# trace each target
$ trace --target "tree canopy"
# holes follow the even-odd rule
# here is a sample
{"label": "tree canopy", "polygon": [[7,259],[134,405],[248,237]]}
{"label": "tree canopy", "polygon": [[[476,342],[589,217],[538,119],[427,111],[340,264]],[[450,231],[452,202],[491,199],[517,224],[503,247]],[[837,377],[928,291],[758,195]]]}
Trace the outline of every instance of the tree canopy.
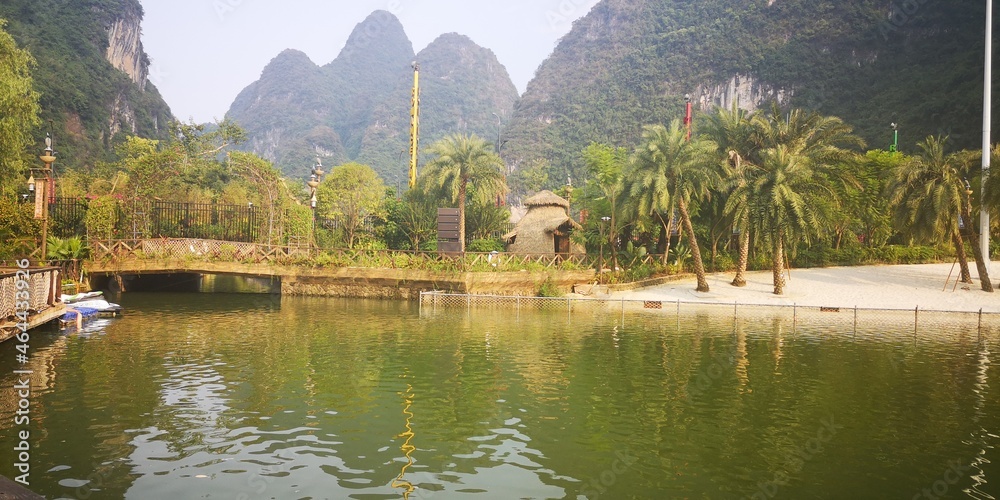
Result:
{"label": "tree canopy", "polygon": [[39,94],[34,88],[32,76],[35,60],[27,50],[18,47],[11,35],[5,31],[6,21],[0,18],[0,188],[4,192],[9,191],[24,175],[29,156],[27,152],[30,146],[38,142],[32,135],[39,124]]}

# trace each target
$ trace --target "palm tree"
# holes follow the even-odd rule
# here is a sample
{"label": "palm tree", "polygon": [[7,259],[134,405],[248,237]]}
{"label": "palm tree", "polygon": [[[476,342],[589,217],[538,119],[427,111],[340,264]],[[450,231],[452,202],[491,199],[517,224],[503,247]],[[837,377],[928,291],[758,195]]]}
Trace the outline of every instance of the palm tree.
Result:
{"label": "palm tree", "polygon": [[739,199],[749,200],[738,214],[749,218],[749,227],[771,245],[774,294],[779,295],[783,294],[785,284],[784,275],[785,248],[791,241],[816,235],[821,232],[826,215],[823,211],[827,204],[815,203],[820,199],[835,196],[836,192],[807,156],[786,144],[760,152],[760,161],[754,164],[748,164],[746,181],[734,190],[733,196]]}
{"label": "palm tree", "polygon": [[633,168],[626,189],[638,204],[639,214],[670,213],[676,207],[689,240],[698,283],[697,292],[708,292],[709,288],[699,248],[690,217],[690,203],[708,198],[710,188],[718,183],[719,177],[713,163],[716,144],[702,137],[688,142],[686,129],[681,126],[680,120],[674,120],[669,129],[661,125],[645,127],[642,143],[633,158]]}
{"label": "palm tree", "polygon": [[[715,113],[710,115],[700,130],[717,144],[717,155],[721,158],[720,168],[726,180],[722,188],[728,188],[730,195],[734,192],[735,188],[743,184],[751,158],[756,157],[761,146],[754,125],[757,119],[757,113],[750,114],[734,106],[729,110],[718,108]],[[739,253],[736,273],[732,285],[738,287],[746,286],[745,275],[749,258],[750,231],[749,226],[749,199],[730,196],[726,201],[724,213],[731,217],[740,237]],[[745,189],[738,192],[745,194]]]}
{"label": "palm tree", "polygon": [[[947,137],[941,138],[931,136],[917,146],[922,151],[910,161],[903,163],[897,168],[887,189],[894,212],[896,227],[907,228],[915,237],[926,240],[935,240],[944,237],[952,239],[962,270],[962,280],[971,283],[964,242],[959,226],[959,219],[968,230],[971,238],[977,239],[971,218],[971,202],[966,181],[967,172],[976,158],[974,153],[965,152],[946,154]],[[977,241],[971,241],[983,291],[993,291]]]}
{"label": "palm tree", "polygon": [[469,182],[473,182],[477,185],[476,194],[493,197],[506,191],[502,160],[493,150],[493,145],[474,135],[454,134],[441,139],[428,149],[436,157],[423,172],[422,177],[442,190],[451,203],[457,203],[460,218],[459,224],[461,251],[465,252],[465,209]]}
{"label": "palm tree", "polygon": [[742,203],[739,214],[750,218],[749,227],[765,238],[771,244],[775,294],[782,295],[784,287],[784,256],[786,245],[821,235],[839,202],[837,184],[858,184],[852,175],[843,167],[859,160],[851,148],[863,146],[863,141],[852,133],[852,128],[838,118],[797,110],[784,114],[775,102],[768,115],[758,116],[754,123],[753,139],[759,147],[744,164],[740,182],[745,183],[744,189],[735,189],[735,204]]}

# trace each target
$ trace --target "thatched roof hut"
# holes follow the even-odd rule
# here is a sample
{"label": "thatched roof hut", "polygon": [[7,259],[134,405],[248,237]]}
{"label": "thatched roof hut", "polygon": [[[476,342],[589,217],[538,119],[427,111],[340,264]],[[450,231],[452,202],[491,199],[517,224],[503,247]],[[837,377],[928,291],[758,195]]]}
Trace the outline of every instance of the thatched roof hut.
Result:
{"label": "thatched roof hut", "polygon": [[514,230],[503,237],[508,246],[508,251],[512,253],[539,255],[572,254],[586,253],[581,246],[570,241],[570,236],[574,230],[583,228],[569,214],[569,202],[550,191],[543,191],[526,200],[527,213],[517,224]]}

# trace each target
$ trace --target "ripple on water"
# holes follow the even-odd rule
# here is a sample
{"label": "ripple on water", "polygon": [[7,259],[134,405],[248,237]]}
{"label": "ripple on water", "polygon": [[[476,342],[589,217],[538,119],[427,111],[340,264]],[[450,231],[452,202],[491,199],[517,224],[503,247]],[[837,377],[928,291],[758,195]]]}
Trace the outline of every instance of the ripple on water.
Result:
{"label": "ripple on water", "polygon": [[[110,498],[272,497],[399,498],[409,485],[444,498],[578,498],[596,483],[608,491],[601,498],[729,498],[755,495],[758,485],[784,473],[780,497],[884,497],[933,485],[951,458],[977,464],[955,489],[996,496],[995,468],[1000,401],[996,394],[995,337],[984,345],[969,332],[929,324],[915,335],[902,329],[853,333],[844,312],[820,328],[779,317],[746,317],[734,328],[730,317],[692,315],[679,322],[672,315],[615,317],[501,311],[419,314],[405,305],[342,301],[282,299],[278,306],[258,307],[242,297],[128,296],[136,313],[117,320],[105,335],[88,339],[53,339],[45,366],[46,388],[40,395],[49,441],[37,456],[37,467],[53,478],[48,497],[69,496],[97,466]],[[800,464],[789,458],[808,445],[831,416],[843,429]]]}

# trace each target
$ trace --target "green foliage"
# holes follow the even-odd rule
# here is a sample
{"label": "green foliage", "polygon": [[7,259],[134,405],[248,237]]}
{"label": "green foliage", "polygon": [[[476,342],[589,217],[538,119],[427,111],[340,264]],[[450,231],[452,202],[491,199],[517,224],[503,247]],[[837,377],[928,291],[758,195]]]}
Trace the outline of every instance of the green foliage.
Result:
{"label": "green foliage", "polygon": [[894,210],[894,220],[896,227],[906,230],[909,235],[923,242],[934,242],[949,241],[958,230],[958,218],[965,200],[965,183],[971,167],[978,159],[975,154],[967,151],[948,154],[947,149],[948,138],[928,137],[920,146],[920,155],[897,162],[891,173],[892,178],[887,188],[888,197]]}
{"label": "green foliage", "polygon": [[114,232],[118,221],[118,216],[119,200],[111,196],[103,196],[95,199],[90,202],[84,222],[87,230],[88,237],[92,239],[103,240],[112,240],[115,236]]}
{"label": "green foliage", "polygon": [[39,123],[39,95],[33,86],[32,71],[35,66],[35,60],[28,51],[18,47],[13,38],[5,31],[6,21],[0,17],[0,193],[8,193],[20,183],[27,164],[26,149],[35,142],[32,134]]}
{"label": "green foliage", "polygon": [[680,269],[684,269],[687,265],[692,256],[692,253],[690,247],[682,243],[680,243],[670,249],[669,255],[672,265]]}
{"label": "green foliage", "polygon": [[[490,144],[478,137],[460,134],[453,134],[432,145],[429,149],[434,158],[418,179],[418,188],[428,197],[436,197],[444,203],[457,205],[460,215],[460,239],[464,250],[466,236],[466,206],[470,195],[477,196],[477,203],[484,204],[505,194],[507,189],[503,172],[503,163]],[[475,189],[469,189],[469,185],[474,185]]]}
{"label": "green foliage", "polygon": [[799,249],[796,256],[791,261],[793,267],[803,268],[840,266],[883,265],[916,264],[939,263],[954,258],[954,250],[949,251],[944,247],[912,246],[903,246],[891,245],[873,248],[857,245],[846,246],[839,249],[835,249],[826,244],[819,244]]}
{"label": "green foliage", "polygon": [[708,267],[708,272],[726,272],[735,270],[736,266],[736,262],[733,257],[733,256],[725,252],[720,252],[715,255],[714,261]]}
{"label": "green foliage", "polygon": [[504,244],[502,241],[495,239],[475,239],[470,242],[466,250],[473,253],[489,253],[494,251],[499,252],[504,252]]}
{"label": "green foliage", "polygon": [[517,169],[508,179],[510,185],[511,193],[515,199],[521,199],[529,197],[543,190],[554,188],[549,177],[550,165],[546,160],[535,160],[529,164]]}
{"label": "green foliage", "polygon": [[[137,0],[86,0],[70,2],[56,2],[29,0],[6,0],[0,3],[0,16],[9,20],[8,31],[19,44],[29,50],[38,63],[33,75],[34,86],[40,95],[41,117],[44,123],[52,122],[51,132],[63,169],[80,169],[106,158],[120,137],[112,137],[111,122],[120,125],[121,133],[133,133],[130,126],[134,123],[134,134],[146,137],[166,139],[168,130],[165,126],[172,118],[168,107],[154,86],[144,81],[145,89],[107,62],[108,28],[121,18],[142,19],[142,8]],[[140,54],[141,64],[149,64],[145,54]],[[36,128],[34,132],[36,141],[44,134]],[[118,115],[111,116],[117,102]]]}
{"label": "green foliage", "polygon": [[539,284],[537,292],[537,297],[548,297],[550,298],[561,297],[565,295],[557,286],[553,281],[551,276],[548,276],[543,282]]}
{"label": "green foliage", "polygon": [[618,258],[619,262],[627,268],[633,267],[643,262],[648,254],[647,247],[637,245],[632,241],[628,241],[624,247],[619,251]]}
{"label": "green foliage", "polygon": [[[434,201],[426,196],[420,190],[410,190],[401,201],[393,197],[386,197],[385,204],[386,222],[384,232],[384,237],[389,248],[397,249],[422,250],[436,250],[436,243],[433,239],[436,232],[436,207]],[[429,249],[424,245],[433,241],[434,246]]]}
{"label": "green foliage", "polygon": [[40,233],[40,221],[33,219],[34,204],[28,203],[20,203],[12,196],[0,197],[0,261],[23,257],[27,253],[35,248],[36,243],[32,243],[27,246],[18,242],[29,239],[36,239]]}
{"label": "green foliage", "polygon": [[[311,209],[307,206],[296,204],[289,204],[283,214],[281,225],[284,229],[285,237],[285,243],[288,243],[290,237],[297,237],[301,238],[311,233],[313,224],[313,214]],[[303,243],[307,240],[301,240]]]}
{"label": "green foliage", "polygon": [[80,237],[72,237],[63,239],[53,236],[49,236],[47,243],[47,258],[51,260],[78,260],[86,258],[89,254],[89,249]]}
{"label": "green foliage", "polygon": [[352,248],[360,235],[365,219],[369,217],[381,216],[385,187],[375,171],[365,165],[350,163],[335,168],[318,188],[317,196],[318,202],[317,209],[321,217],[335,220],[344,232],[347,247]]}
{"label": "green foliage", "polygon": [[709,198],[711,189],[721,183],[720,173],[715,166],[717,144],[704,137],[689,139],[679,120],[674,120],[668,128],[661,125],[649,126],[644,129],[643,141],[633,157],[632,168],[625,177],[623,190],[630,199],[630,212],[640,217],[654,216],[659,220],[665,235],[675,207],[682,227],[687,234],[691,250],[694,270],[698,279],[698,290],[704,292],[709,290],[696,234],[691,221],[690,208]]}
{"label": "green foliage", "polygon": [[495,235],[501,235],[507,231],[510,218],[509,207],[497,205],[496,200],[477,200],[474,195],[467,206],[466,221],[466,232],[468,240],[482,240],[495,238]]}

